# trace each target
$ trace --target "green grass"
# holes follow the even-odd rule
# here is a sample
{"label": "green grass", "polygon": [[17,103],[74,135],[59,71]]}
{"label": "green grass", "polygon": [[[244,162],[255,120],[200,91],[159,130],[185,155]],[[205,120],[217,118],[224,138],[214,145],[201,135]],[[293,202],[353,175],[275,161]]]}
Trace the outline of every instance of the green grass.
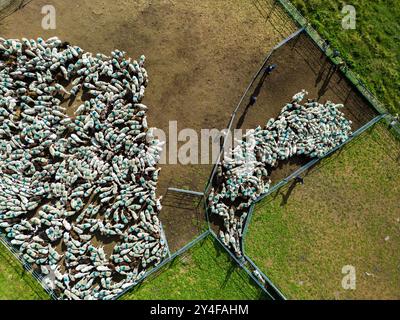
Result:
{"label": "green grass", "polygon": [[266,299],[262,291],[251,279],[229,256],[225,251],[214,239],[209,236],[196,245],[181,257],[179,257],[164,267],[158,275],[152,276],[134,289],[122,297],[124,300],[141,299],[146,299],[150,300],[157,299],[165,300],[188,299],[212,299],[219,300],[236,299],[240,300],[255,299]]}
{"label": "green grass", "polygon": [[[324,160],[305,176],[305,184],[292,187],[288,186],[271,195],[256,206],[245,245],[246,252],[283,292],[288,298],[296,299],[400,299],[400,146],[382,125],[378,124],[339,152]],[[356,290],[344,290],[341,285],[343,276],[342,269],[346,264],[356,267]]]}
{"label": "green grass", "polygon": [[[351,68],[360,75],[362,80],[367,86],[385,105],[390,112],[400,112],[400,106],[398,98],[400,90],[400,27],[399,23],[400,11],[400,2],[396,0],[354,0],[350,1],[336,0],[292,0],[293,3],[325,39],[329,39],[333,47],[337,48]],[[343,16],[341,10],[345,4],[351,4],[356,8],[357,16],[356,30],[344,30],[341,23]]]}
{"label": "green grass", "polygon": [[24,270],[19,261],[15,259],[9,251],[0,242],[0,300],[45,300],[50,298],[41,286],[32,276]]}

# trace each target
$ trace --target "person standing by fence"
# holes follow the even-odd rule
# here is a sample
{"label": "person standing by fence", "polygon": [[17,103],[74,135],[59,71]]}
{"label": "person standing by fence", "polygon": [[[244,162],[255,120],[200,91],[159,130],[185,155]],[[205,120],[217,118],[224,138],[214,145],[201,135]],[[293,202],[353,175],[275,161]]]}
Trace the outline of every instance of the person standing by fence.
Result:
{"label": "person standing by fence", "polygon": [[392,117],[392,120],[389,125],[389,130],[393,128],[395,125],[399,123],[400,119],[400,118],[399,114],[396,114],[396,115]]}
{"label": "person standing by fence", "polygon": [[295,184],[299,184],[304,185],[304,179],[300,176],[296,176],[295,180]]}
{"label": "person standing by fence", "polygon": [[326,52],[327,52],[327,51],[330,46],[330,42],[329,40],[325,40],[323,44],[323,51]]}
{"label": "person standing by fence", "polygon": [[332,56],[333,59],[339,57],[340,57],[340,50],[339,52],[336,48],[335,50],[334,48]]}
{"label": "person standing by fence", "polygon": [[[272,72],[277,66],[276,64],[270,64],[272,65],[268,65],[265,69],[262,77],[260,81],[261,86],[262,85],[268,75],[270,75]],[[255,104],[257,100],[258,95],[260,92],[261,88],[260,84],[256,89],[252,96],[250,97],[250,101],[249,105],[251,106]]]}

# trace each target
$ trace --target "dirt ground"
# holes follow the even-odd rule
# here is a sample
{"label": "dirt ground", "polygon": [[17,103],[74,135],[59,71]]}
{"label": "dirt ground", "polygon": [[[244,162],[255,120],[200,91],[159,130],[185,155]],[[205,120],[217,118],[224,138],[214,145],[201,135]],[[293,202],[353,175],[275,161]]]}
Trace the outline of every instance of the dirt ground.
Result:
{"label": "dirt ground", "polygon": [[[328,100],[338,103],[342,103],[346,106],[342,110],[353,123],[351,128],[355,131],[375,117],[377,113],[362,96],[320,50],[306,34],[302,33],[275,51],[268,60],[267,64],[277,64],[276,69],[265,78],[262,72],[254,83],[239,109],[233,125],[236,128],[250,129],[259,125],[263,126],[269,119],[277,116],[285,104],[291,101],[293,95],[303,89],[309,92],[308,98],[315,99],[322,103]],[[294,158],[279,164],[271,173],[271,179],[274,184],[289,175],[311,159],[305,158]],[[257,101],[253,106],[249,106],[250,96],[257,96]]]}
{"label": "dirt ground", "polygon": [[[285,104],[291,101],[294,94],[304,89],[309,92],[308,98],[317,100],[322,103],[328,100],[338,103],[342,103],[346,106],[342,110],[347,118],[353,122],[352,127],[354,132],[375,117],[377,113],[373,108],[351,84],[335,66],[320,50],[317,45],[303,32],[276,50],[267,61],[267,65],[276,64],[276,69],[266,77],[262,71],[249,90],[239,108],[233,124],[233,128],[247,130],[263,125],[271,118],[276,118]],[[280,162],[278,166],[269,170],[272,185],[287,177],[302,166],[309,162],[310,158],[303,156],[293,158]],[[222,218],[210,216],[210,218],[214,231],[218,231],[222,223]],[[257,96],[257,102],[251,106],[250,101],[251,96]]]}
{"label": "dirt ground", "polygon": [[[14,13],[0,22],[0,36],[7,38],[48,38],[54,36],[94,53],[100,52],[108,54],[114,49],[125,50],[129,56],[137,58],[142,54],[146,55],[150,82],[143,102],[149,106],[148,125],[168,131],[169,121],[177,120],[178,129],[191,128],[198,132],[203,128],[225,129],[231,113],[252,76],[272,47],[296,29],[293,23],[282,20],[283,13],[280,8],[275,8],[266,20],[265,11],[260,10],[257,1],[227,0],[219,1],[205,0],[200,2],[192,0],[136,1],[121,0],[117,2],[101,0],[33,0],[22,9]],[[159,195],[166,194],[168,186],[199,191],[203,191],[213,165],[179,165],[163,165],[159,183]],[[198,224],[189,222],[203,218],[196,210],[181,209],[165,206],[161,214],[161,218],[171,248],[178,248],[198,234]],[[43,30],[41,24],[43,16],[41,10],[44,5],[53,5],[56,10],[56,30]],[[269,8],[273,1],[264,2],[264,8]]]}
{"label": "dirt ground", "polygon": [[[149,125],[161,129],[168,134],[169,121],[177,121],[178,129],[190,128],[198,132],[202,129],[225,128],[235,107],[249,82],[267,54],[274,46],[298,29],[282,9],[271,0],[263,1],[256,0],[192,1],[132,1],[120,0],[118,4],[99,0],[68,1],[52,0],[34,0],[23,8],[0,22],[0,36],[7,38],[31,38],[56,36],[93,53],[102,52],[107,54],[115,48],[126,51],[129,56],[136,58],[142,54],[146,55],[150,82],[143,102],[149,106]],[[279,49],[271,57],[268,63],[276,63],[279,67],[265,79],[258,78],[241,105],[233,127],[247,129],[262,125],[272,117],[276,117],[282,107],[297,92],[304,88],[310,93],[309,97],[346,104],[345,113],[354,123],[355,130],[376,115],[363,99],[333,67],[307,36],[300,36]],[[161,217],[171,249],[175,251],[197,235],[204,220],[204,213],[200,208],[181,208],[165,205],[161,213]],[[166,164],[162,166],[158,190],[159,196],[165,196],[169,187],[198,191],[203,191],[212,170],[212,165],[196,165]],[[296,158],[280,164],[270,175],[274,184],[307,162],[307,158]],[[56,8],[57,30],[43,30],[41,8],[50,4]],[[257,104],[247,107],[250,96],[257,92]],[[166,148],[167,158],[169,144]]]}

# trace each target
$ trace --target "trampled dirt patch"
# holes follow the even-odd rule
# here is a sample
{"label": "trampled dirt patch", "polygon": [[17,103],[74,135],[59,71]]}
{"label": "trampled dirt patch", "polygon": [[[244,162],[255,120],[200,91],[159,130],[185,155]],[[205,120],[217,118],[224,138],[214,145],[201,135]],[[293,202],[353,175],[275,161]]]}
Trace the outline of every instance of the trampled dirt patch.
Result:
{"label": "trampled dirt patch", "polygon": [[[255,6],[253,1],[230,0],[218,1],[206,0],[201,2],[192,0],[182,1],[134,1],[122,0],[115,2],[100,0],[75,0],[71,1],[53,0],[34,0],[23,8],[0,22],[0,36],[7,38],[48,38],[54,36],[77,45],[90,52],[108,54],[114,49],[124,50],[131,58],[146,54],[150,82],[143,102],[149,106],[148,120],[150,125],[168,132],[169,121],[177,120],[179,130],[183,128],[192,128],[198,132],[203,128],[213,128],[222,129],[226,127],[231,113],[253,74],[259,66],[260,62],[275,44],[294,31],[293,25],[278,21],[274,22],[275,28],[265,18]],[[199,191],[203,190],[211,171],[212,165],[181,165],[162,165],[159,184],[159,195],[164,195],[168,187],[175,187]],[[181,223],[190,223],[198,217],[198,213],[188,210],[176,210],[171,207],[165,207],[161,214],[167,237],[171,247],[189,241],[198,233],[198,226],[194,224],[182,230]],[[56,20],[57,28],[53,30],[43,30],[41,24],[43,16],[41,10],[44,5],[53,5],[56,10]],[[275,26],[281,22],[279,31]]]}
{"label": "trampled dirt patch", "polygon": [[[262,71],[255,80],[239,108],[233,124],[233,128],[246,130],[265,125],[269,119],[277,117],[285,104],[291,102],[294,94],[304,89],[310,94],[306,97],[323,103],[329,100],[336,103],[341,103],[345,106],[342,110],[348,119],[353,122],[352,127],[353,131],[357,130],[375,117],[377,113],[369,103],[345,77],[337,66],[333,64],[306,33],[301,33],[273,52],[266,65],[276,64],[276,68],[268,76]],[[298,156],[284,161],[280,161],[277,167],[268,170],[273,185],[285,178],[310,161],[310,157]],[[209,217],[215,231],[219,231],[222,223],[221,217]],[[257,97],[256,102],[252,101],[251,97]],[[213,184],[219,183],[214,179]]]}
{"label": "trampled dirt patch", "polygon": [[[308,98],[317,100],[322,103],[328,100],[346,105],[342,110],[353,123],[352,127],[354,132],[375,117],[377,113],[365,99],[351,84],[338,69],[306,34],[302,33],[275,51],[268,60],[268,65],[277,64],[276,68],[270,75],[266,76],[262,72],[258,77],[251,88],[239,110],[233,125],[235,128],[250,129],[259,125],[263,126],[270,118],[275,118],[280,112],[284,105],[292,100],[293,95],[303,89],[309,92]],[[310,160],[306,158],[296,158],[282,163],[271,172],[271,179],[274,184],[289,175]],[[257,96],[257,102],[250,106],[250,100],[251,96]]]}
{"label": "trampled dirt patch", "polygon": [[[129,56],[136,57],[142,53],[146,55],[150,82],[144,101],[149,107],[149,125],[162,129],[168,135],[169,121],[177,121],[178,130],[189,127],[199,133],[201,129],[222,129],[227,126],[231,113],[249,82],[271,48],[297,28],[279,6],[274,6],[272,1],[183,1],[132,1],[122,0],[117,3],[101,0],[66,1],[56,0],[34,0],[25,7],[0,22],[1,29],[0,36],[8,38],[52,37],[56,35],[61,39],[78,45],[87,51],[108,53],[116,48],[126,51]],[[376,115],[364,100],[339,73],[310,39],[303,35],[291,41],[273,54],[268,62],[277,64],[277,69],[262,81],[258,77],[240,109],[233,127],[247,129],[262,125],[271,117],[276,117],[282,107],[294,94],[303,88],[310,92],[310,98],[317,98],[321,101],[330,100],[346,105],[345,113],[354,123],[354,130]],[[203,192],[213,165],[195,165],[167,164],[162,166],[159,184],[159,195],[165,195],[169,186]],[[194,237],[199,231],[198,223],[190,223],[204,218],[204,214],[194,210],[165,206],[161,214],[170,246],[175,249]],[[294,159],[282,164],[271,173],[271,180],[275,182],[286,177],[309,159]],[[42,30],[42,6],[51,4],[56,8],[57,30]],[[247,107],[250,97],[258,90],[258,99],[255,105]],[[179,222],[188,222],[183,230]],[[168,159],[168,143],[166,149]]]}

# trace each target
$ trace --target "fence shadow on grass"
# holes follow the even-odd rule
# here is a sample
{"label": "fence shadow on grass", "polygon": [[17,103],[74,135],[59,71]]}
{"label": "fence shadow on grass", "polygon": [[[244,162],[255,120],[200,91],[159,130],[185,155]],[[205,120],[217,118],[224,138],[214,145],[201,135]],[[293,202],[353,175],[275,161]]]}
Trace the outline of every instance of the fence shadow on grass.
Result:
{"label": "fence shadow on grass", "polygon": [[[252,297],[248,296],[244,289],[245,288],[244,284],[247,284],[248,286],[253,288],[259,292],[257,296],[259,300],[268,300],[268,298],[265,294],[247,273],[227,254],[226,249],[222,247],[222,245],[213,237],[209,237],[212,239],[215,250],[218,254],[213,258],[216,264],[219,265],[217,259],[219,257],[222,255],[226,255],[226,256],[230,261],[230,267],[226,273],[224,281],[220,288],[222,289],[225,287],[229,281],[235,281],[241,293],[245,296],[250,299],[255,299]],[[226,269],[220,268],[221,272],[225,272]],[[237,275],[237,277],[233,277],[233,273]]]}
{"label": "fence shadow on grass", "polygon": [[[352,147],[354,143],[356,143],[362,139],[370,138],[373,139],[376,144],[382,145],[382,140],[380,137],[381,134],[387,138],[385,142],[387,144],[391,144],[387,141],[392,141],[390,148],[384,148],[384,153],[394,161],[400,161],[400,144],[397,144],[393,138],[388,130],[387,131],[382,122],[378,122],[369,128],[361,135],[356,137],[351,141],[344,146],[309,168],[305,171],[300,174],[304,178],[322,169],[333,161],[337,161],[341,154]],[[296,186],[301,187],[294,179],[278,189],[272,193],[270,197],[266,197],[262,202],[266,204],[274,200],[279,196],[282,196],[281,206],[285,206],[290,198],[293,192],[296,188]],[[373,133],[377,128],[377,126],[381,126],[383,130],[379,130],[379,135],[374,135]],[[307,181],[304,182],[307,184]]]}
{"label": "fence shadow on grass", "polygon": [[[38,287],[38,282],[32,276],[23,266],[19,261],[18,261],[9,253],[7,248],[0,242],[0,256],[1,260],[7,263],[15,272],[19,276],[17,280],[24,282],[32,291],[36,296],[35,298],[42,299],[48,298],[45,292],[40,290],[42,289]],[[0,296],[0,300],[2,299]],[[9,289],[12,290],[12,288]]]}
{"label": "fence shadow on grass", "polygon": [[[218,288],[222,291],[227,287],[229,283],[234,282],[236,287],[236,291],[241,293],[241,295],[247,299],[254,299],[255,297],[263,300],[267,298],[262,291],[256,284],[225,251],[225,250],[214,237],[208,236],[197,243],[194,247],[178,256],[173,259],[161,268],[149,276],[125,293],[123,297],[130,296],[135,298],[135,293],[153,281],[157,281],[157,278],[163,273],[175,267],[178,263],[183,262],[192,255],[192,250],[196,248],[207,251],[207,256],[213,260],[215,265],[214,270],[208,270],[223,276],[223,280]],[[220,258],[223,254],[229,262],[229,266],[227,269],[225,262],[222,266]],[[250,292],[245,289],[249,288]],[[192,268],[195,266],[189,266]],[[254,296],[252,293],[254,290]]]}
{"label": "fence shadow on grass", "polygon": [[224,280],[221,286],[221,289],[224,289],[231,278],[232,274],[235,270],[237,267],[236,263],[233,261],[231,261],[231,264],[227,272]]}
{"label": "fence shadow on grass", "polygon": [[287,203],[291,195],[297,184],[297,183],[294,179],[287,188],[287,190],[285,194],[282,194],[282,201],[280,205],[281,206],[285,206]]}

